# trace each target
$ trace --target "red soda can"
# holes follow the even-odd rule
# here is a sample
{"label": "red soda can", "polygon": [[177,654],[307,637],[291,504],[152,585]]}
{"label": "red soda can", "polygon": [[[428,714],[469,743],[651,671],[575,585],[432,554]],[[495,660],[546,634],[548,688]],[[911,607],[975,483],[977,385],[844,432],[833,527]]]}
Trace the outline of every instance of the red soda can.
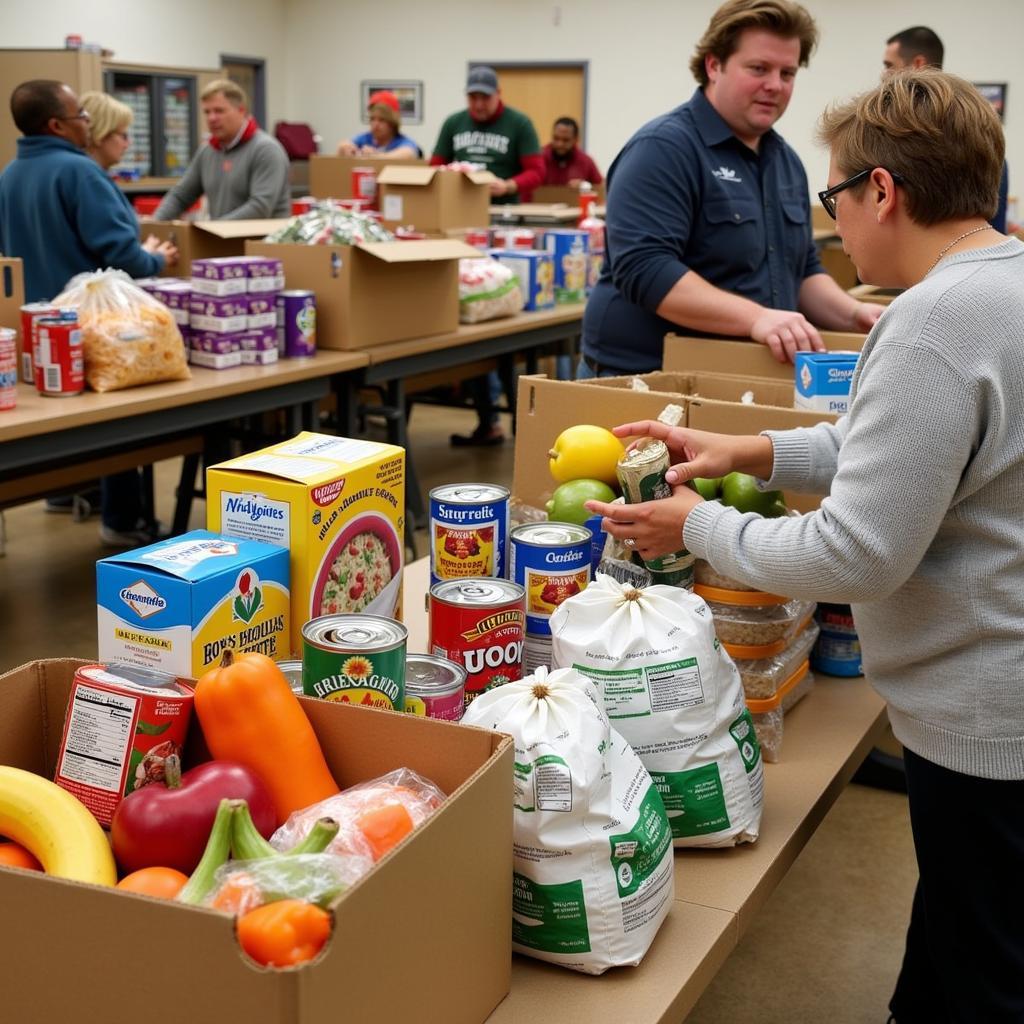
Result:
{"label": "red soda can", "polygon": [[522,678],[525,637],[525,591],[522,585],[498,576],[444,580],[431,587],[429,597],[430,647],[432,654],[449,659],[466,670],[465,701],[467,705],[485,690]]}
{"label": "red soda can", "polygon": [[377,175],[376,170],[371,167],[354,167],[352,171],[352,192],[353,198],[366,200],[371,207],[376,205],[376,183]]}
{"label": "red soda can", "polygon": [[301,215],[310,211],[316,202],[315,198],[308,196],[293,200],[291,204],[291,212],[293,216]]}
{"label": "red soda can", "polygon": [[483,249],[487,249],[490,244],[490,228],[469,228],[465,230],[464,240],[466,244]]}
{"label": "red soda can", "polygon": [[35,386],[40,395],[55,397],[62,397],[80,394],[84,391],[84,360],[82,342],[82,332],[75,314],[66,313],[57,317],[42,318],[36,323],[37,342],[34,353]]}
{"label": "red soda can", "polygon": [[596,203],[598,197],[596,193],[592,191],[583,191],[581,190],[579,194],[580,222],[590,216],[592,206]]}
{"label": "red soda can", "polygon": [[18,373],[17,332],[9,328],[0,328],[0,411],[16,408]]}
{"label": "red soda can", "polygon": [[43,302],[34,302],[20,306],[21,322],[21,380],[27,384],[34,384],[33,356],[35,340],[35,325],[39,318],[56,316],[59,312],[56,306]]}

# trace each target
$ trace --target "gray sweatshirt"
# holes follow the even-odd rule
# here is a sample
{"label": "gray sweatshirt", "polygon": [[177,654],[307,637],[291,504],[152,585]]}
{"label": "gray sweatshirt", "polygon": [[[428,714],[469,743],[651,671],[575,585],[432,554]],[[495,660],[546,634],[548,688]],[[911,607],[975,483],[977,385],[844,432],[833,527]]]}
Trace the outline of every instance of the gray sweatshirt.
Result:
{"label": "gray sweatshirt", "polygon": [[201,146],[180,181],[167,193],[154,214],[156,220],[170,220],[178,217],[202,196],[207,195],[210,219],[258,219],[289,216],[290,212],[289,165],[288,158],[280,142],[259,129],[249,140],[226,151],[215,149],[206,142]]}
{"label": "gray sweatshirt", "polygon": [[998,245],[948,257],[919,284],[895,300],[868,336],[852,382],[850,413],[836,424],[769,434],[774,447],[774,471],[766,486],[827,495],[818,511],[801,517],[767,520],[710,502],[698,506],[685,521],[685,546],[723,572],[766,591],[852,604],[866,675],[887,703],[894,732],[905,746],[934,763],[965,774],[996,779],[1024,779],[1024,245],[1014,238]]}

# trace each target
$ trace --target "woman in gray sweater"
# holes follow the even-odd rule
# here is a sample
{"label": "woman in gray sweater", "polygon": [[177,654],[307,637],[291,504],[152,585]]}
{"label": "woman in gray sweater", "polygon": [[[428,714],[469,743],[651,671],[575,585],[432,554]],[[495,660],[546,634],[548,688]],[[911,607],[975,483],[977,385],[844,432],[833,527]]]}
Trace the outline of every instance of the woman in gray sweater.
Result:
{"label": "woman in gray sweater", "polygon": [[[920,873],[902,970],[890,1006],[894,1021],[1024,1022],[1024,379],[1024,245],[991,229],[1004,153],[1002,125],[973,85],[939,71],[900,72],[873,90],[824,114],[819,136],[831,149],[829,188],[819,194],[864,282],[906,289],[880,318],[863,347],[852,385],[850,411],[839,423],[751,437],[717,435],[645,422],[617,427],[619,436],[649,435],[666,440],[673,457],[672,498],[632,506],[587,505],[604,516],[608,532],[634,546],[645,559],[678,549],[681,523],[686,548],[721,572],[765,591],[852,605],[868,679],[887,702],[894,732],[904,745],[912,826]],[[759,476],[767,488],[826,494],[818,512],[770,521],[703,500],[682,482],[739,470]]]}

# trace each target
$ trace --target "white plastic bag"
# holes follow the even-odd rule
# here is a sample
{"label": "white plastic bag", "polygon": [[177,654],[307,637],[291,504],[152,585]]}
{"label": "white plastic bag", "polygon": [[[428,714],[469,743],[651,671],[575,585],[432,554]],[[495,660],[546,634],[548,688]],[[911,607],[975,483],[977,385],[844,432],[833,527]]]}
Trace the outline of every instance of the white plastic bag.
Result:
{"label": "white plastic bag", "polygon": [[595,689],[584,676],[572,671],[549,672],[543,667],[533,676],[484,692],[467,709],[462,721],[512,734],[515,741],[513,950],[586,973],[598,974],[614,966],[635,966],[641,961],[671,905],[674,889],[671,835],[662,800],[638,757],[608,723]]}
{"label": "white plastic bag", "polygon": [[684,589],[658,585],[639,590],[599,573],[586,590],[564,602],[551,617],[552,663],[557,668],[574,668],[589,677],[600,690],[606,714],[647,767],[664,799],[676,846],[719,847],[757,840],[763,799],[763,763],[737,668],[717,639],[712,614],[703,599]]}
{"label": "white plastic bag", "polygon": [[460,323],[475,323],[516,314],[522,310],[524,301],[516,276],[509,268],[488,257],[459,259],[459,295]]}

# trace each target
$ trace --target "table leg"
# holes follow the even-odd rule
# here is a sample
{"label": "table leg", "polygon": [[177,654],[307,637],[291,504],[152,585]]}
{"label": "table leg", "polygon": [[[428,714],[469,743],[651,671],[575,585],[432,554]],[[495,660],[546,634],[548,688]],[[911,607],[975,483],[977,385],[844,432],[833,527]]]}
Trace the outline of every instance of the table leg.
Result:
{"label": "table leg", "polygon": [[175,509],[171,533],[174,537],[187,531],[193,499],[196,493],[195,481],[201,458],[200,453],[191,453],[184,456],[176,497]]}

